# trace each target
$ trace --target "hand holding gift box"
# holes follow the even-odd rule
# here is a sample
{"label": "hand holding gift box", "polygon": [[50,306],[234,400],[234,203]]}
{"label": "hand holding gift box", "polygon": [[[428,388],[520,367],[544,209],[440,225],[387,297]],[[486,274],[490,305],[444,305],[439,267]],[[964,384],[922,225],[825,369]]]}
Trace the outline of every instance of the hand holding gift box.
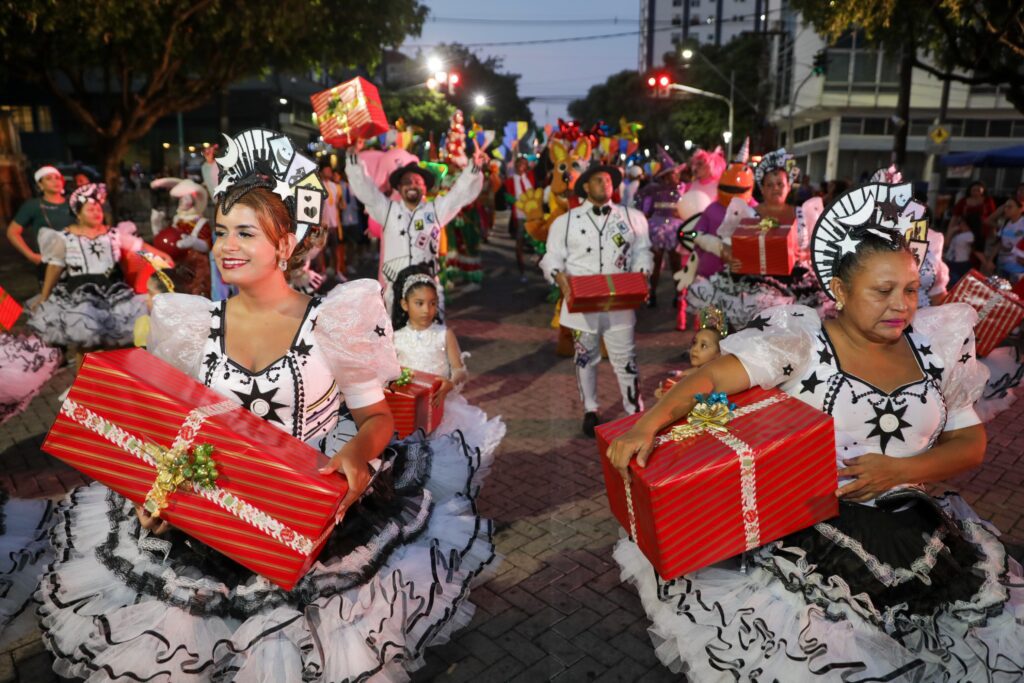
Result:
{"label": "hand holding gift box", "polygon": [[317,471],[329,461],[324,455],[141,349],[89,354],[44,443],[42,449],[106,485],[190,536],[198,539],[289,591],[310,567],[335,524],[335,514],[348,489],[343,477],[325,476]]}
{"label": "hand holding gift box", "polygon": [[433,432],[440,424],[443,418],[444,408],[443,401],[436,406],[433,399],[441,388],[443,379],[436,375],[404,368],[399,378],[391,382],[385,390],[385,399],[393,415],[395,430],[399,439],[407,437],[418,429],[422,429],[427,434]]}
{"label": "hand holding gift box", "polygon": [[358,77],[344,83],[314,94],[310,97],[314,111],[314,121],[318,125],[325,142],[337,148],[343,148],[351,145],[357,140],[364,140],[389,131],[389,124],[383,109],[377,88],[365,79]]}
{"label": "hand holding gift box", "polygon": [[831,417],[780,391],[753,388],[733,397],[733,403],[720,394],[700,400],[688,418],[660,434],[645,467],[639,467],[635,460],[629,464],[629,481],[625,481],[605,455],[611,442],[629,430],[641,416],[636,414],[596,428],[610,508],[663,579],[669,580],[772,541],[838,514],[834,425]]}
{"label": "hand holding gift box", "polygon": [[647,298],[649,285],[647,276],[641,273],[620,273],[616,274],[581,275],[568,277],[569,294],[566,300],[568,311],[572,313],[602,312],[606,311],[635,309],[641,307]]}
{"label": "hand holding gift box", "polygon": [[772,218],[745,218],[740,220],[739,226],[732,235],[731,240],[733,258],[743,264],[736,272],[742,274],[789,276],[797,260],[798,250],[797,229],[795,225],[781,225]]}
{"label": "hand holding gift box", "polygon": [[1024,304],[1005,279],[996,277],[987,277],[977,271],[972,269],[957,283],[947,296],[944,303],[967,303],[978,311],[978,321],[975,327],[976,345],[976,352],[979,357],[987,355],[1003,341],[1024,319]]}

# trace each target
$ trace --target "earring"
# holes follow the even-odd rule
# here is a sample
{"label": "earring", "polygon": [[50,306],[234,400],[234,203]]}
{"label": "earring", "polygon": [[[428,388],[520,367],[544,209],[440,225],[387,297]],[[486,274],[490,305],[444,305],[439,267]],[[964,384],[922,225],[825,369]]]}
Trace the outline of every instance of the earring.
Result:
{"label": "earring", "polygon": [[842,311],[844,307],[844,305],[842,301],[837,301],[836,306],[836,307],[838,311]]}
{"label": "earring", "polygon": [[283,259],[279,259],[278,266],[281,271],[287,271],[287,260]]}

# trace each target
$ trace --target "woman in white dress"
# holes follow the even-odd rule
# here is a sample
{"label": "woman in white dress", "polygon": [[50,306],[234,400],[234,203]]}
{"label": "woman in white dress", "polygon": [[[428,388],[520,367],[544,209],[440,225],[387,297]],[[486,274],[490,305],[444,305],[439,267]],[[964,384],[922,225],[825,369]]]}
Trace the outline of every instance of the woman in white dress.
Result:
{"label": "woman in white dress", "polygon": [[881,209],[868,194],[855,191],[826,211],[811,240],[814,266],[824,288],[837,300],[838,318],[822,322],[810,308],[792,305],[765,310],[745,330],[722,341],[723,356],[676,385],[631,431],[610,445],[609,458],[622,472],[634,456],[644,465],[659,431],[688,414],[698,393],[737,393],[754,385],[776,387],[831,415],[835,422],[840,508],[838,516],[750,552],[745,574],[726,562],[665,582],[631,540],[621,539],[614,552],[624,578],[636,585],[652,625],[650,629],[660,661],[696,681],[772,680],[915,681],[1020,681],[1024,673],[1024,579],[989,525],[978,518],[956,493],[932,499],[918,485],[942,480],[979,465],[985,454],[986,432],[973,408],[988,374],[974,356],[974,310],[958,303],[918,310],[919,267],[902,235],[879,225]]}
{"label": "woman in white dress", "polygon": [[[350,488],[339,513],[340,521],[309,573],[287,593],[97,484],[73,491],[59,508],[52,536],[56,559],[36,592],[45,643],[54,655],[58,674],[91,680],[202,681],[308,681],[405,680],[430,644],[443,642],[473,614],[467,599],[470,584],[494,558],[490,523],[477,515],[473,498],[479,454],[458,435],[390,444],[393,421],[383,397],[383,384],[400,373],[378,283],[365,279],[339,286],[324,298],[308,297],[288,287],[287,272],[301,266],[319,230],[300,229],[295,217],[306,187],[285,180],[289,162],[303,162],[301,155],[265,154],[260,148],[238,156],[236,146],[267,138],[268,131],[255,130],[233,138],[220,162],[228,180],[218,190],[214,259],[225,283],[235,286],[239,294],[221,303],[183,294],[162,294],[155,299],[148,350],[332,459],[323,476],[344,473]],[[314,201],[305,216],[319,211]]]}

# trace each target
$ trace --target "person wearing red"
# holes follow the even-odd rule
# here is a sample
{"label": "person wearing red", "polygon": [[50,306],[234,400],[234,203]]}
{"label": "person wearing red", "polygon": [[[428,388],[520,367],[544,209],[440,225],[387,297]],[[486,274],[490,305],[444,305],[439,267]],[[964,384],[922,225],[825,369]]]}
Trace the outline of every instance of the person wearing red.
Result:
{"label": "person wearing red", "polygon": [[529,167],[528,160],[520,155],[515,162],[515,173],[505,179],[505,190],[511,199],[510,230],[512,236],[516,242],[516,259],[521,281],[525,281],[525,216],[517,209],[515,202],[523,193],[536,187],[536,183],[533,171]]}
{"label": "person wearing red", "polygon": [[985,185],[980,181],[974,181],[968,186],[965,196],[956,202],[952,211],[953,217],[949,227],[949,234],[955,234],[960,222],[965,220],[969,215],[976,215],[983,226],[985,239],[991,236],[992,230],[990,226],[985,225],[985,221],[996,209],[995,202],[988,194]]}

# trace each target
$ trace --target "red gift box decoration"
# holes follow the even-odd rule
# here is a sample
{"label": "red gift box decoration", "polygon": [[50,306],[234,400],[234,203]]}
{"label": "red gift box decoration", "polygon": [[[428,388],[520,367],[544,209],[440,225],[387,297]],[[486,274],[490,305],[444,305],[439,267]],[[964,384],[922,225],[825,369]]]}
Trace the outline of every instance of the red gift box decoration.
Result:
{"label": "red gift box decoration", "polygon": [[139,348],[89,354],[43,445],[43,449],[165,519],[169,523],[289,591],[308,570],[334,527],[337,510],[348,488],[344,479],[337,475],[324,476],[317,471],[329,461],[323,454]]}
{"label": "red gift box decoration", "polygon": [[442,378],[432,374],[403,368],[402,375],[385,389],[385,399],[392,413],[398,438],[405,438],[420,428],[428,435],[439,426],[443,418],[443,402],[435,407],[432,402],[442,384]]}
{"label": "red gift box decoration", "polygon": [[959,281],[949,293],[944,303],[965,303],[975,308],[978,313],[978,321],[974,328],[976,339],[976,353],[979,357],[987,355],[1003,341],[1024,319],[1024,304],[1006,281],[1001,278],[988,278],[979,272],[972,269]]}
{"label": "red gift box decoration", "polygon": [[730,398],[739,406],[724,421],[698,406],[688,418],[660,435],[644,469],[631,462],[629,485],[605,456],[609,443],[629,430],[641,415],[634,415],[596,428],[610,509],[665,581],[765,544],[838,514],[835,436],[831,417],[780,391],[754,388]]}
{"label": "red gift box decoration", "polygon": [[600,312],[617,310],[634,309],[641,307],[647,298],[649,286],[647,275],[640,273],[609,274],[570,276],[569,281],[570,292],[567,301],[568,311],[572,313]]}
{"label": "red gift box decoration", "polygon": [[311,100],[314,111],[314,121],[318,125],[325,142],[337,148],[348,147],[357,140],[369,138],[389,131],[389,124],[376,86],[360,76],[349,81],[312,95]]}
{"label": "red gift box decoration", "polygon": [[9,330],[12,328],[23,312],[23,306],[0,286],[0,329]]}
{"label": "red gift box decoration", "polygon": [[741,267],[734,272],[741,274],[789,276],[796,263],[799,249],[796,224],[782,226],[771,218],[744,218],[731,237],[733,257],[741,262]]}

